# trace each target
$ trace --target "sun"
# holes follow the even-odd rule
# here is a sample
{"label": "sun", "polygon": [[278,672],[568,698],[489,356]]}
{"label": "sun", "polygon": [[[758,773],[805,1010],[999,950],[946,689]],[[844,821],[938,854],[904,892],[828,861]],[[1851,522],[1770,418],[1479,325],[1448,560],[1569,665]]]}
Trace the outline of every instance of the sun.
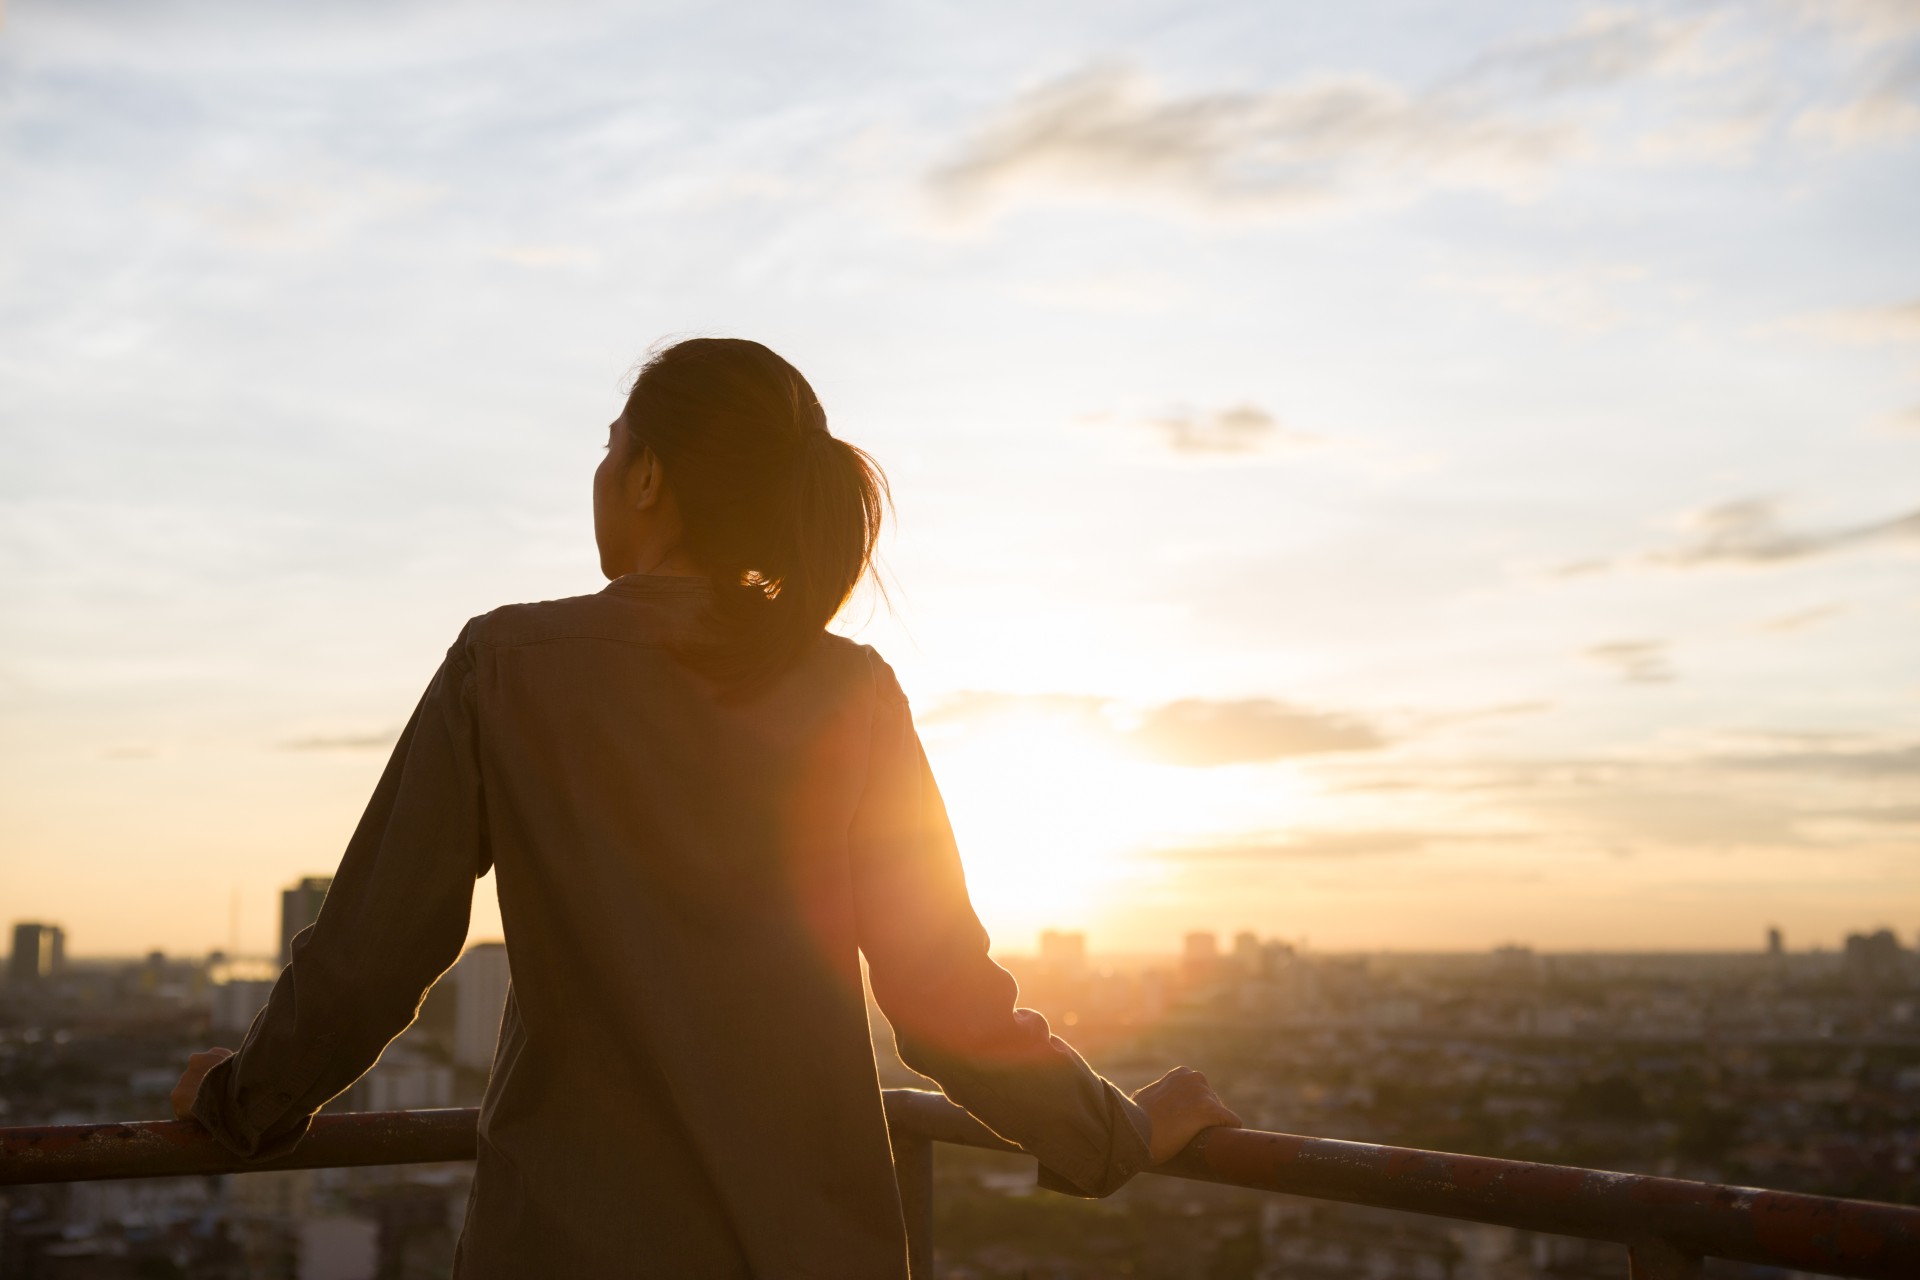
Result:
{"label": "sun", "polygon": [[1019,950],[1045,927],[1083,927],[1118,893],[1152,875],[1139,856],[1159,845],[1188,838],[1196,817],[1179,771],[1129,757],[1096,729],[1067,718],[1037,712],[1009,714],[950,738],[929,740],[928,749],[954,826],[976,910],[997,940]]}

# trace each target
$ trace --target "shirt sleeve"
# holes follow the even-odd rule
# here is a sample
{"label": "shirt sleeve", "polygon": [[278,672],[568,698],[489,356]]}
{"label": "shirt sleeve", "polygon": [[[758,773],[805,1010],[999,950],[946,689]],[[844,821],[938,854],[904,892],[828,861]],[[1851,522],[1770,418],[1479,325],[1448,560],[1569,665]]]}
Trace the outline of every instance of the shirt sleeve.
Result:
{"label": "shirt sleeve", "polygon": [[236,1054],[209,1071],[197,1095],[192,1114],[226,1146],[243,1157],[267,1158],[289,1151],[305,1133],[315,1112],[365,1073],[392,1039],[413,1021],[426,990],[457,958],[468,930],[474,881],[491,867],[484,837],[468,625],[429,684],[395,749],[340,864],[317,919],[293,939],[292,956]]}
{"label": "shirt sleeve", "polygon": [[1017,984],[988,954],[988,937],[971,906],[951,825],[904,697],[889,667],[874,657],[877,693],[866,788],[852,829],[852,863],[859,938],[876,1001],[892,1026],[903,1062],[939,1083],[945,1093],[998,1134],[1039,1158],[1042,1186],[1072,1194],[1104,1197],[1149,1163],[1146,1114],[1051,1031],[1042,1014],[1016,1006]]}

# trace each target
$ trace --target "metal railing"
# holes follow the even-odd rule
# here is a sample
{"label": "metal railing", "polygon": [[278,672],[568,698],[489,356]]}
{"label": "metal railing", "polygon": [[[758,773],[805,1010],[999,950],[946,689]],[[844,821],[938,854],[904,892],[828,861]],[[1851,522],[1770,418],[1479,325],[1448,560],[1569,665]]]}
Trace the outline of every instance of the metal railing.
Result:
{"label": "metal railing", "polygon": [[[1153,1174],[1616,1243],[1627,1247],[1631,1280],[1669,1280],[1698,1275],[1705,1256],[1870,1280],[1912,1280],[1920,1275],[1920,1208],[1248,1130],[1213,1129]],[[476,1110],[322,1114],[293,1153],[268,1161],[242,1162],[193,1123],[162,1121],[0,1129],[0,1186],[78,1181],[469,1160],[475,1155]],[[889,1089],[885,1099],[915,1276],[931,1275],[934,1142],[1005,1151],[1018,1151],[938,1093]]]}

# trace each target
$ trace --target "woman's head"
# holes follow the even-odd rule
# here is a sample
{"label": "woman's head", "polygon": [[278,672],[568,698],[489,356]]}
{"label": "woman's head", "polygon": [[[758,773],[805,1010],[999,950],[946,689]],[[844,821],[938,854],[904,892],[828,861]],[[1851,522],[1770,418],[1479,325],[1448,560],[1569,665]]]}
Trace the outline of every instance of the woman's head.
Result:
{"label": "woman's head", "polygon": [[736,339],[692,339],[670,346],[649,359],[636,378],[595,482],[595,516],[603,570],[611,577],[651,567],[698,573],[712,581],[720,636],[707,660],[728,679],[771,674],[798,655],[839,611],[871,564],[888,492],[884,475],[867,453],[832,436],[811,385],[792,365],[762,344]]}

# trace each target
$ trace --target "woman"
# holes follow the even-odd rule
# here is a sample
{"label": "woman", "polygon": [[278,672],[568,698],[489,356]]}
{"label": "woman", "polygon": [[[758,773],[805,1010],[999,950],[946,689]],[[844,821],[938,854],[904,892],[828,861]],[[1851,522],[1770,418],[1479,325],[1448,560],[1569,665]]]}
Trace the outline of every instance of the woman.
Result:
{"label": "woman", "polygon": [[502,608],[468,623],[414,711],[324,901],[239,1050],[195,1054],[174,1103],[242,1156],[269,1157],[295,1145],[316,1111],[375,1062],[464,944],[475,877],[495,869],[512,982],[480,1122],[476,1171],[455,1266],[456,1276],[901,1277],[907,1273],[904,1234],[862,992],[861,956],[904,1059],[984,1122],[1038,1157],[1046,1185],[1103,1196],[1210,1125],[1238,1123],[1195,1072],[1177,1071],[1129,1098],[1091,1070],[1034,1012],[1015,1008],[1015,982],[989,959],[942,804],[894,674],[873,650],[824,631],[871,564],[886,486],[867,454],[831,435],[812,388],[786,360],[752,341],[693,339],[661,351],[638,375],[593,481],[595,528],[607,588],[593,596]]}

